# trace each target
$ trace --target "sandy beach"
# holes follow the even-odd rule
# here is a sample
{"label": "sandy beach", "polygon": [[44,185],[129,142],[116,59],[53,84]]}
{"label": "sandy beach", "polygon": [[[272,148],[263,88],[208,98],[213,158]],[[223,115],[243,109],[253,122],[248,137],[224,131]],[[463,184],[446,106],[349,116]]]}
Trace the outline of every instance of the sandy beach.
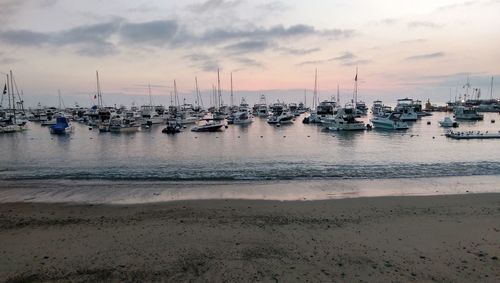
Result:
{"label": "sandy beach", "polygon": [[330,282],[334,281],[361,282],[417,281],[424,282],[500,282],[500,194],[469,194],[465,195],[360,198],[319,201],[289,202],[253,200],[216,200],[182,201],[134,205],[93,205],[29,203],[1,203],[0,208],[0,281],[18,282],[70,280],[95,282],[99,281],[242,282],[254,281],[275,282]]}

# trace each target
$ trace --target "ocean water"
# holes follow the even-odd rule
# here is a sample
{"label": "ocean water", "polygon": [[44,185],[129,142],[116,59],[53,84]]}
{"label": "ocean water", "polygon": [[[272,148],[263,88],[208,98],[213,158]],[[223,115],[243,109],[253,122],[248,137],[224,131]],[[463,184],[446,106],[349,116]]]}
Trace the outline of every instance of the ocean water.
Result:
{"label": "ocean water", "polygon": [[[341,180],[378,180],[473,176],[500,176],[500,140],[450,140],[443,135],[447,131],[437,124],[448,113],[434,113],[434,116],[425,117],[411,124],[410,130],[402,131],[371,130],[363,132],[328,132],[314,124],[302,124],[302,115],[293,124],[277,127],[267,124],[265,119],[256,117],[255,122],[247,126],[229,125],[227,129],[216,133],[192,133],[188,127],[184,132],[174,135],[162,134],[160,125],[133,134],[100,133],[96,130],[90,130],[84,125],[75,123],[75,133],[65,136],[50,135],[48,129],[36,123],[30,123],[28,132],[0,135],[0,189],[24,183],[34,185],[62,182],[70,186],[71,182],[106,182],[108,187],[118,183],[137,184],[148,182],[179,184],[193,182],[274,182],[290,181],[305,182],[311,181],[330,182]],[[484,121],[472,122],[461,122],[459,130],[477,130],[500,131],[500,115],[486,112]],[[490,119],[495,119],[498,123],[491,123]],[[369,116],[362,119],[368,122]]]}

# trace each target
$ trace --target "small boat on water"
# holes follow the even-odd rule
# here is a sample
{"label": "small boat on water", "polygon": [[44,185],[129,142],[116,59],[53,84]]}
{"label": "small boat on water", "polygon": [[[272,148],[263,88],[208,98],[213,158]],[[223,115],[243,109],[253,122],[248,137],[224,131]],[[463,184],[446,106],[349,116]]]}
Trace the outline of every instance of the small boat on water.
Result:
{"label": "small boat on water", "polygon": [[182,125],[177,122],[173,123],[169,122],[167,122],[167,126],[163,129],[162,128],[162,133],[171,134],[175,134],[180,132],[182,128]]}
{"label": "small boat on water", "polygon": [[441,121],[439,121],[439,125],[442,127],[458,127],[459,125],[459,123],[455,121],[453,121],[450,117],[446,117]]}
{"label": "small boat on water", "polygon": [[213,132],[221,130],[221,129],[224,125],[219,121],[213,120],[207,120],[207,123],[203,125],[193,127],[191,130],[191,131],[196,132]]}
{"label": "small boat on water", "polygon": [[119,119],[113,120],[110,122],[109,129],[110,132],[127,133],[133,132],[137,132],[139,129],[141,125],[134,120],[132,119],[125,118],[123,119]]}
{"label": "small boat on water", "polygon": [[405,130],[409,128],[407,123],[401,120],[401,116],[402,114],[397,112],[393,112],[382,116],[376,116],[369,120],[373,123],[373,124],[375,128],[389,129],[394,130]]}
{"label": "small boat on water", "polygon": [[486,132],[477,131],[477,132],[473,131],[461,132],[457,132],[450,131],[444,135],[449,138],[458,139],[500,139],[500,131],[496,132],[490,132],[486,131]]}
{"label": "small boat on water", "polygon": [[272,105],[272,115],[268,117],[267,122],[270,124],[279,124],[292,123],[295,116],[289,111],[286,105],[286,104],[278,102]]}
{"label": "small boat on water", "polygon": [[238,124],[242,125],[245,124],[249,124],[253,122],[253,116],[247,111],[240,111],[233,114],[234,118],[232,119],[232,123],[234,124]]}
{"label": "small boat on water", "polygon": [[356,120],[357,114],[357,110],[352,104],[347,104],[346,106],[338,109],[336,114],[333,119],[328,119],[326,124],[328,130],[337,131],[347,131],[366,130],[367,128],[363,121]]}
{"label": "small boat on water", "polygon": [[51,134],[68,134],[73,132],[74,128],[70,123],[68,118],[62,116],[57,118],[56,119],[56,124],[49,127],[49,130]]}
{"label": "small boat on water", "polygon": [[458,120],[470,120],[472,121],[477,120],[483,120],[485,115],[478,113],[477,109],[470,107],[460,106],[456,106],[454,109],[455,118]]}

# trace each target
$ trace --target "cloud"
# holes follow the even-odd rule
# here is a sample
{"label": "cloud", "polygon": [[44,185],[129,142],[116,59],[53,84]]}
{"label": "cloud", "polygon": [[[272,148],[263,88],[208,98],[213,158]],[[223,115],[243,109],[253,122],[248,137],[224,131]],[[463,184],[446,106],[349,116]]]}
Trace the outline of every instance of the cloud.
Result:
{"label": "cloud", "polygon": [[[350,52],[346,51],[341,54],[341,55],[327,59],[321,60],[316,60],[304,61],[297,64],[296,63],[297,66],[310,65],[315,65],[336,61],[344,61],[344,65],[351,63],[350,60],[351,60],[355,58],[357,56]],[[368,61],[369,60],[359,60],[354,62],[360,62],[361,64],[369,62]],[[367,62],[363,62],[366,61],[367,61]]]}
{"label": "cloud", "polygon": [[[129,48],[166,47],[172,49],[203,47],[221,48],[234,54],[258,52],[276,47],[277,43],[286,40],[304,40],[308,37],[321,37],[329,40],[333,40],[349,38],[355,35],[355,30],[329,29],[318,29],[310,25],[298,24],[289,26],[277,25],[269,27],[251,27],[241,28],[228,27],[211,29],[199,32],[192,31],[175,20],[155,20],[139,23],[133,23],[121,18],[115,18],[108,21],[100,23],[75,27],[56,32],[40,32],[32,30],[0,30],[0,40],[11,45],[25,47],[32,47],[49,46],[53,48],[58,48],[68,46],[74,48],[77,54],[88,56],[103,56],[118,53],[122,47]],[[303,49],[284,48],[272,49],[279,52],[284,52],[295,55],[312,53],[321,49],[317,48]]]}
{"label": "cloud", "polygon": [[440,28],[444,25],[437,24],[433,22],[429,21],[412,21],[408,23],[408,27],[411,28],[422,28],[420,27],[427,28]]}
{"label": "cloud", "polygon": [[392,25],[398,23],[399,20],[394,18],[386,18],[376,22],[376,24]]}
{"label": "cloud", "polygon": [[277,47],[272,50],[280,52],[287,54],[296,55],[304,55],[320,51],[322,50],[319,48],[300,49],[291,48],[285,47]]}
{"label": "cloud", "polygon": [[161,46],[166,44],[170,42],[176,34],[179,28],[178,23],[172,20],[158,20],[142,23],[124,23],[119,30],[118,34],[123,42],[130,44],[139,45],[146,45]]}
{"label": "cloud", "polygon": [[233,8],[241,4],[241,1],[236,1],[216,0],[208,0],[206,1],[201,3],[189,5],[188,9],[196,13],[203,13],[212,11],[217,10]]}
{"label": "cloud", "polygon": [[237,58],[234,60],[241,64],[245,66],[246,67],[264,67],[263,64],[253,59],[247,58]]}
{"label": "cloud", "polygon": [[444,57],[445,55],[445,53],[443,52],[433,52],[435,53],[431,53],[416,55],[407,57],[406,60],[420,60],[431,59],[435,58]]}
{"label": "cloud", "polygon": [[242,53],[246,53],[261,52],[269,48],[272,45],[268,42],[264,41],[244,41],[233,44],[224,47],[224,49],[232,52],[237,54]]}
{"label": "cloud", "polygon": [[351,61],[343,63],[344,66],[351,66],[364,65],[372,63],[372,60],[365,59],[361,59],[359,60]]}
{"label": "cloud", "polygon": [[452,10],[458,8],[464,7],[471,6],[478,3],[478,1],[465,1],[463,2],[455,3],[438,7],[437,10],[438,11],[445,11]]}
{"label": "cloud", "polygon": [[50,35],[42,33],[32,31],[28,30],[12,30],[10,31],[5,31],[0,33],[0,38],[5,42],[13,45],[26,46],[24,45],[31,46],[38,46],[42,44],[48,43],[50,40]]}
{"label": "cloud", "polygon": [[193,53],[188,55],[187,54],[184,58],[188,59],[196,64],[192,66],[199,68],[204,71],[208,72],[212,72],[217,70],[219,68],[219,64],[217,59],[213,56],[203,53]]}
{"label": "cloud", "polygon": [[258,5],[257,8],[260,9],[261,9],[269,13],[269,12],[273,12],[277,11],[282,12],[286,10],[290,9],[290,6],[281,1],[269,1],[269,2],[262,4]]}
{"label": "cloud", "polygon": [[342,55],[328,59],[328,61],[339,61],[350,60],[356,57],[353,53],[349,52],[344,52]]}
{"label": "cloud", "polygon": [[400,41],[401,44],[405,44],[420,43],[427,41],[428,40],[421,38],[416,39],[406,40]]}

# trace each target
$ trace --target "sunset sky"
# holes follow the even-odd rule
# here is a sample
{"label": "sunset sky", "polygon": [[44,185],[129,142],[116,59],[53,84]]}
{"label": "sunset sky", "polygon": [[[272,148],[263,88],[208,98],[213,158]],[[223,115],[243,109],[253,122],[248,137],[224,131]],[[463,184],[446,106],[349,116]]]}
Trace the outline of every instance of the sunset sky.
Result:
{"label": "sunset sky", "polygon": [[146,85],[151,84],[155,103],[169,104],[174,78],[182,98],[193,101],[194,79],[196,75],[207,105],[212,84],[216,84],[218,67],[221,71],[221,84],[227,98],[230,72],[233,72],[235,100],[245,95],[250,103],[256,102],[260,93],[268,94],[268,102],[279,98],[289,102],[302,100],[304,88],[308,88],[309,100],[314,84],[314,69],[318,68],[318,82],[321,99],[326,98],[335,92],[339,83],[343,101],[351,98],[356,65],[359,69],[359,96],[369,102],[379,98],[389,103],[398,97],[414,97],[439,102],[446,101],[465,85],[468,75],[473,87],[481,87],[483,97],[489,97],[491,76],[495,76],[494,96],[500,97],[500,0],[450,1],[422,0],[418,1],[402,0],[377,1],[371,0],[252,1],[248,0],[160,1],[88,0],[84,1],[30,0],[1,0],[0,5],[0,71],[5,73],[12,69],[29,105],[57,103],[57,89],[61,90],[67,106],[78,102],[83,105],[91,104],[90,94],[95,93],[95,71],[99,70],[105,104],[142,104],[148,102]]}

